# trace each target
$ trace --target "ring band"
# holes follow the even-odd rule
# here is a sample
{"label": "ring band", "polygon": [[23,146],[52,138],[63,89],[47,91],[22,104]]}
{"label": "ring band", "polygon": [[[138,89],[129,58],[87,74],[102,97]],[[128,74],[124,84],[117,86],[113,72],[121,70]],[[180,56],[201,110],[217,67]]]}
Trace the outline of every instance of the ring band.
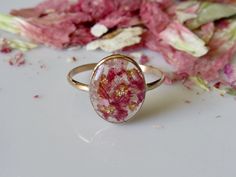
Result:
{"label": "ring band", "polygon": [[[151,66],[139,65],[136,61],[131,58],[127,56],[118,54],[114,54],[104,58],[98,63],[93,63],[79,66],[71,70],[68,74],[67,78],[70,84],[76,88],[84,91],[88,91],[90,95],[91,102],[95,110],[99,116],[106,120],[110,122],[117,123],[125,122],[135,115],[141,107],[144,100],[146,91],[151,90],[159,86],[163,83],[165,77],[162,71],[157,68]],[[93,70],[92,76],[89,84],[82,83],[74,79],[74,76],[78,74],[89,70]],[[143,73],[147,73],[159,76],[155,81],[148,83],[145,82],[145,78]]]}
{"label": "ring band", "polygon": [[[97,63],[90,63],[92,64],[88,64],[80,66],[79,66],[75,68],[70,71],[67,78],[71,85],[78,89],[82,90],[83,91],[89,91],[89,85],[87,84],[82,83],[72,78],[76,75],[82,72],[92,70],[96,67]],[[159,73],[160,76],[161,74],[161,78],[159,78],[159,79],[149,83],[147,83],[147,90],[151,90],[156,88],[157,87],[161,85],[164,79],[164,74],[157,68],[155,68],[151,66],[139,65],[141,69],[144,73],[148,73],[153,74]]]}

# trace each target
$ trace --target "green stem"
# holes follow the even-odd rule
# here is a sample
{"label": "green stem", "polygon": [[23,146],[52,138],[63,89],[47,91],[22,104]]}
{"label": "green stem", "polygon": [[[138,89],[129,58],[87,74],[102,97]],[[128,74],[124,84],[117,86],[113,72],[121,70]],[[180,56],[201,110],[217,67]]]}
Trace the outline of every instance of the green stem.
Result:
{"label": "green stem", "polygon": [[9,16],[11,15],[0,14],[0,30],[2,30],[12,33],[20,33],[20,30],[17,25],[16,18],[17,17]]}
{"label": "green stem", "polygon": [[15,39],[13,40],[9,40],[9,43],[10,47],[15,48],[13,49],[17,49],[23,51],[23,52],[28,51],[37,47],[37,44],[32,43],[19,40]]}

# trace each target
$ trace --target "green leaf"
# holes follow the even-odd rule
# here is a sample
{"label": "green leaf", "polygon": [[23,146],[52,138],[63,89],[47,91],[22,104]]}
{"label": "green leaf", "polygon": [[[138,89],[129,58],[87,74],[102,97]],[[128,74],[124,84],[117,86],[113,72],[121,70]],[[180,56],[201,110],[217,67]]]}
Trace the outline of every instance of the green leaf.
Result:
{"label": "green leaf", "polygon": [[192,81],[201,88],[206,91],[210,91],[210,87],[208,86],[208,82],[202,79],[201,77],[197,76],[195,77],[190,77],[191,82]]}
{"label": "green leaf", "polygon": [[232,88],[227,88],[226,91],[227,94],[234,96],[236,96],[236,89]]}
{"label": "green leaf", "polygon": [[191,29],[195,29],[206,23],[225,18],[232,16],[236,14],[236,5],[228,4],[218,3],[202,2],[199,9],[197,13],[197,18],[192,19],[187,22],[186,25]]}

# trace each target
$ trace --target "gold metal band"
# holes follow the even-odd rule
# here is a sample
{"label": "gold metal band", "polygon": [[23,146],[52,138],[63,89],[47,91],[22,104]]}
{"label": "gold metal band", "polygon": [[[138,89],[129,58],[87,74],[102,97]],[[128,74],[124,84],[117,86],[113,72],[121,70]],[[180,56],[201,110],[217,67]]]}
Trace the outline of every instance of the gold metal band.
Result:
{"label": "gold metal band", "polygon": [[[71,70],[68,74],[67,78],[70,84],[76,88],[85,91],[89,91],[89,85],[87,84],[82,83],[77,81],[78,80],[73,79],[74,76],[80,73],[85,71],[92,70],[97,66],[97,63],[90,63],[92,64],[88,64],[80,66],[79,66]],[[150,90],[151,90],[159,86],[163,83],[165,77],[164,76],[163,72],[157,68],[151,66],[139,65],[139,66],[143,72],[143,73],[147,73],[156,75],[160,77],[159,79],[152,82],[146,84],[147,91]]]}
{"label": "gold metal band", "polygon": [[90,70],[93,70],[97,64],[95,63],[90,63],[92,64],[88,64],[80,66],[79,66],[71,70],[68,74],[67,78],[70,84],[76,88],[84,91],[89,91],[89,86],[86,84],[79,82],[72,78],[76,75],[82,72]]}
{"label": "gold metal band", "polygon": [[152,82],[148,83],[146,83],[147,92],[148,91],[156,88],[162,84],[165,78],[164,73],[162,71],[155,67],[142,65],[139,65],[141,69],[144,72],[142,73],[147,73],[156,75],[160,77],[160,78]]}

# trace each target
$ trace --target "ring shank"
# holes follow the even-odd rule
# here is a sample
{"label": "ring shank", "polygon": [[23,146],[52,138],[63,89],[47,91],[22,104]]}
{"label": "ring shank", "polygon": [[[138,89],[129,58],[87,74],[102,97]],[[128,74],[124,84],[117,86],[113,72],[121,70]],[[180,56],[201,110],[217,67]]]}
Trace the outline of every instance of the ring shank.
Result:
{"label": "ring shank", "polygon": [[93,70],[97,64],[95,63],[90,63],[92,64],[88,64],[80,66],[79,66],[71,70],[68,74],[67,78],[70,84],[76,88],[84,91],[89,91],[89,88],[88,84],[86,84],[79,82],[72,78],[76,75],[82,72],[86,71]]}
{"label": "ring shank", "polygon": [[165,78],[164,73],[160,70],[157,68],[150,66],[143,65],[139,65],[141,69],[144,72],[142,73],[147,73],[156,75],[160,76],[160,78],[152,82],[146,83],[147,92],[148,91],[156,88],[162,84]]}
{"label": "ring shank", "polygon": [[[88,64],[80,66],[79,66],[71,70],[68,74],[67,78],[70,84],[76,88],[85,91],[89,91],[89,85],[84,83],[78,82],[77,80],[73,79],[74,76],[82,72],[92,70],[96,67],[97,63],[90,63],[92,64]],[[160,78],[152,82],[146,84],[147,91],[151,90],[161,85],[163,82],[165,78],[164,73],[160,70],[157,68],[151,66],[139,65],[141,69],[144,73],[148,73],[160,76]]]}

